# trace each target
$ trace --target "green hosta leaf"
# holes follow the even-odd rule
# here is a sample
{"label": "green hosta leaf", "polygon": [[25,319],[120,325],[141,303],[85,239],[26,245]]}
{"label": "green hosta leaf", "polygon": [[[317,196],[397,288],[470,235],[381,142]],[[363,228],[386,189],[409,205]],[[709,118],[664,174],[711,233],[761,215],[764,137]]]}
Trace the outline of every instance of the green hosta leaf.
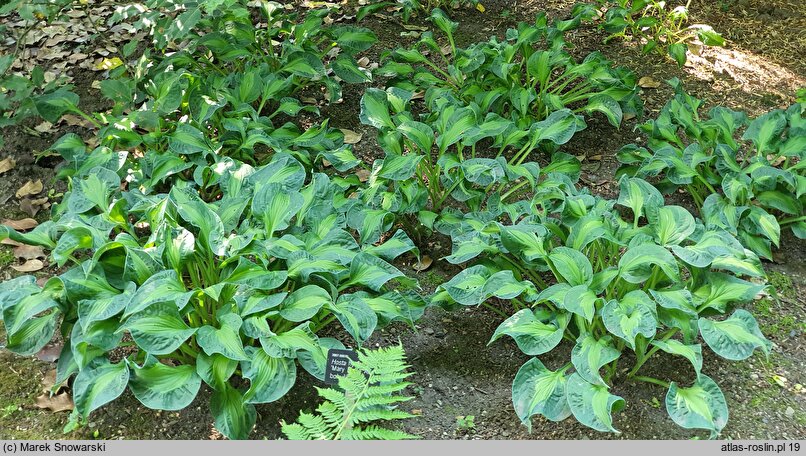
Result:
{"label": "green hosta leaf", "polygon": [[606,336],[598,340],[590,334],[585,334],[578,339],[576,344],[572,351],[572,362],[579,375],[587,382],[598,385],[606,385],[599,373],[600,368],[616,359],[620,356],[620,351],[613,347],[611,337]]}
{"label": "green hosta leaf", "polygon": [[201,378],[197,375],[195,365],[181,365],[174,367],[161,363],[152,357],[150,362],[146,362],[142,368],[134,363],[129,363],[132,375],[129,386],[136,398],[146,407],[157,410],[180,410],[190,405],[195,398],[201,385]]}
{"label": "green hosta leaf", "polygon": [[660,244],[664,246],[673,245],[678,245],[687,239],[690,235],[694,233],[696,227],[694,218],[689,211],[679,206],[663,206],[657,210],[657,212],[649,215],[650,224],[653,228]]}
{"label": "green hosta leaf", "polygon": [[518,296],[529,288],[530,282],[518,282],[510,270],[499,271],[493,274],[488,268],[482,265],[477,265],[464,270],[455,276],[449,281],[439,287],[437,291],[444,290],[453,300],[462,305],[479,305],[490,297],[494,296],[504,299],[511,299]]}
{"label": "green hosta leaf", "polygon": [[343,299],[336,304],[328,306],[329,308],[339,321],[347,332],[352,336],[360,347],[372,334],[378,323],[378,317],[373,309],[366,303],[360,300]]}
{"label": "green hosta leaf", "polygon": [[374,244],[380,239],[381,235],[389,230],[394,222],[394,216],[390,211],[375,209],[369,209],[356,203],[348,212],[347,217],[347,223],[349,227],[357,230],[360,235],[361,244]]}
{"label": "green hosta leaf", "polygon": [[186,123],[180,123],[175,130],[170,136],[169,145],[170,150],[178,154],[184,155],[212,151],[213,149],[203,133],[196,128]]}
{"label": "green hosta leaf", "polygon": [[155,304],[129,317],[121,330],[128,330],[137,345],[151,355],[166,355],[175,351],[190,337],[196,332],[196,328],[190,328],[180,316],[173,302]]}
{"label": "green hosta leaf", "polygon": [[290,294],[282,303],[279,310],[281,316],[285,319],[294,322],[302,322],[313,318],[319,311],[322,307],[332,303],[331,295],[327,291],[316,285],[306,285]]}
{"label": "green hosta leaf", "polygon": [[591,263],[585,255],[578,251],[567,247],[557,247],[552,250],[549,255],[549,259],[553,265],[557,273],[569,284],[573,286],[582,285],[587,285],[591,283],[593,272]]}
{"label": "green hosta leaf", "polygon": [[219,390],[225,388],[229,379],[235,372],[239,363],[220,354],[215,354],[211,356],[206,355],[204,352],[200,352],[196,360],[196,372],[202,380],[214,389]]}
{"label": "green hosta leaf", "polygon": [[700,344],[687,345],[675,339],[668,340],[655,340],[650,343],[663,351],[670,354],[681,356],[689,360],[694,368],[697,375],[699,376],[702,368],[702,348]]}
{"label": "green hosta leaf", "polygon": [[664,202],[663,197],[659,191],[653,186],[644,180],[637,178],[623,178],[620,182],[620,191],[618,200],[618,204],[631,208],[636,220],[642,216],[663,206]]}
{"label": "green hosta leaf", "polygon": [[286,357],[293,358],[297,356],[297,351],[301,350],[314,353],[320,351],[316,336],[309,328],[310,322],[305,322],[297,327],[282,333],[260,338],[261,345],[268,355],[274,357]]}
{"label": "green hosta leaf", "polygon": [[705,232],[695,245],[682,246],[672,245],[671,249],[680,259],[693,266],[701,268],[708,267],[717,257],[733,255],[735,250],[741,250],[741,247],[736,240],[731,237],[727,233],[719,230]]}
{"label": "green hosta leaf", "polygon": [[7,336],[7,343],[5,348],[17,354],[24,356],[29,356],[38,353],[44,346],[50,342],[53,337],[61,313],[55,310],[44,316],[26,319],[18,328],[14,333]]}
{"label": "green hosta leaf", "polygon": [[199,328],[196,337],[196,341],[208,356],[218,353],[232,360],[248,360],[239,332],[243,322],[241,318],[236,314],[227,314],[219,317],[220,328],[216,328],[208,325]]}
{"label": "green hosta leaf", "polygon": [[287,189],[283,185],[276,183],[271,183],[259,187],[252,201],[252,214],[261,215],[264,225],[267,232],[266,236],[270,237],[276,232],[286,229],[290,224],[291,220],[300,210],[304,203],[304,199],[301,193]]}
{"label": "green hosta leaf", "polygon": [[284,396],[293,386],[296,380],[296,365],[293,359],[284,357],[277,358],[269,356],[263,349],[252,347],[247,347],[248,361],[241,361],[241,369],[243,376],[250,380],[250,387],[244,395],[244,402],[253,404],[274,402]]}
{"label": "green hosta leaf", "polygon": [[612,413],[622,410],[626,403],[621,397],[610,394],[606,386],[596,385],[589,383],[578,373],[574,373],[568,379],[566,388],[569,407],[576,419],[581,423],[598,431],[620,433],[612,425]]}
{"label": "green hosta leaf", "polygon": [[[511,226],[499,225],[500,230],[501,242],[507,250],[516,255],[521,256],[528,261],[533,261],[537,259],[545,258],[547,255],[544,244],[544,233],[534,229],[534,226],[525,226],[521,225]],[[465,241],[459,244],[459,250],[466,244],[471,242]],[[478,235],[473,237],[478,240]],[[564,262],[561,258],[560,262]]]}
{"label": "green hosta leaf", "polygon": [[679,271],[677,263],[674,257],[669,251],[662,247],[652,244],[644,244],[629,249],[621,258],[618,265],[620,275],[622,279],[630,283],[639,284],[649,279],[652,273],[653,265],[659,267],[672,282],[679,282]]}
{"label": "green hosta leaf", "polygon": [[398,181],[402,181],[412,179],[418,165],[424,156],[411,154],[405,155],[400,155],[389,153],[384,159],[378,172],[378,176],[387,179]]}
{"label": "green hosta leaf", "polygon": [[458,23],[451,20],[442,9],[438,8],[433,8],[430,19],[432,20],[435,25],[447,35],[451,37],[458,27]]}
{"label": "green hosta leaf", "polygon": [[763,153],[774,150],[775,146],[787,124],[785,113],[781,110],[775,110],[764,114],[753,120],[749,125],[742,137],[743,140],[751,140],[754,144],[758,153]]}
{"label": "green hosta leaf", "polygon": [[643,290],[634,290],[623,296],[621,300],[611,300],[602,308],[602,315],[605,326],[610,333],[626,341],[630,348],[635,348],[635,339],[639,334],[648,339],[652,339],[656,331],[657,323],[655,303]]}
{"label": "green hosta leaf", "polygon": [[215,420],[215,427],[226,437],[233,440],[242,440],[247,439],[256,421],[256,413],[254,405],[244,402],[244,397],[239,391],[226,383],[224,388],[214,391],[210,403],[210,410]]}
{"label": "green hosta leaf", "polygon": [[311,375],[321,381],[325,381],[326,365],[328,352],[331,348],[336,349],[343,349],[346,347],[339,341],[332,338],[319,338],[315,349],[310,351],[301,351],[297,353],[297,358],[301,366]]}
{"label": "green hosta leaf", "polygon": [[518,346],[525,354],[534,356],[546,353],[554,348],[561,342],[565,326],[557,323],[545,323],[536,318],[535,312],[529,309],[522,309],[499,325],[489,342],[488,345],[505,335],[512,337]]}
{"label": "green hosta leaf", "polygon": [[79,102],[79,96],[66,89],[62,88],[52,92],[35,97],[34,101],[37,111],[42,118],[53,124],[57,123],[63,114],[77,110]]}
{"label": "green hosta leaf", "polygon": [[458,142],[477,124],[475,115],[471,109],[467,108],[463,108],[455,111],[449,118],[445,119],[444,116],[439,120],[446,120],[444,128],[439,130],[440,135],[437,137],[436,142],[441,153],[443,153],[452,145]]}
{"label": "green hosta leaf", "polygon": [[403,134],[407,138],[411,141],[419,148],[419,152],[425,154],[430,153],[435,139],[435,134],[432,128],[427,124],[415,121],[404,121],[398,126],[397,130]]}
{"label": "green hosta leaf", "polygon": [[596,111],[603,113],[607,117],[609,122],[615,127],[619,127],[622,121],[623,113],[620,105],[616,100],[609,96],[605,95],[597,95],[589,99],[588,103],[585,107],[585,111],[589,114]]}
{"label": "green hosta leaf", "polygon": [[680,388],[675,382],[671,383],[665,402],[667,411],[675,423],[682,427],[689,429],[706,429],[710,431],[712,439],[719,434],[728,421],[728,410],[725,398],[718,386],[712,379],[700,373],[693,386],[686,388]]}
{"label": "green hosta leaf", "polygon": [[372,126],[380,130],[387,128],[394,129],[395,125],[390,116],[389,110],[389,106],[386,93],[382,90],[374,88],[368,88],[362,98],[361,103],[360,119],[363,124]]}
{"label": "green hosta leaf", "polygon": [[705,284],[694,291],[694,295],[701,300],[700,309],[712,308],[720,312],[724,312],[728,304],[746,302],[754,298],[765,286],[742,280],[734,276],[722,273],[709,272],[707,276],[708,278]]}
{"label": "green hosta leaf", "polygon": [[120,396],[125,389],[129,381],[130,372],[125,360],[116,364],[106,363],[92,368],[88,367],[81,370],[76,377],[73,386],[73,399],[77,410],[85,420],[90,413]]}
{"label": "green hosta leaf", "polygon": [[668,54],[675,60],[679,67],[682,67],[685,63],[687,59],[687,48],[686,44],[682,43],[673,43],[668,46]]}
{"label": "green hosta leaf", "polygon": [[754,317],[748,311],[738,308],[728,319],[717,321],[705,318],[700,318],[698,323],[702,337],[711,349],[721,357],[731,360],[742,360],[750,357],[755,349],[759,348],[768,355],[772,344],[762,334]]}
{"label": "green hosta leaf", "polygon": [[348,283],[352,285],[363,285],[373,290],[378,291],[390,280],[404,276],[404,274],[392,265],[381,259],[367,253],[362,252],[356,255],[350,266],[350,277]]}
{"label": "green hosta leaf", "polygon": [[577,315],[582,316],[588,323],[592,322],[596,312],[596,304],[599,300],[596,294],[585,285],[578,285],[568,289],[565,293],[562,303],[562,307]]}
{"label": "green hosta leaf", "polygon": [[331,31],[335,36],[337,45],[350,54],[364,51],[370,48],[378,39],[371,30],[361,27],[347,26],[333,28]]}
{"label": "green hosta leaf", "polygon": [[765,191],[757,194],[755,198],[757,203],[764,207],[776,209],[787,214],[796,215],[803,215],[803,210],[802,205],[799,200],[788,194],[778,191]]}
{"label": "green hosta leaf", "polygon": [[419,250],[414,243],[403,230],[397,230],[394,235],[379,245],[374,245],[364,248],[364,251],[371,254],[382,258],[388,261],[392,261],[401,255],[408,252],[412,252],[419,257]]}
{"label": "green hosta leaf", "polygon": [[567,143],[579,129],[578,117],[571,111],[567,109],[561,109],[551,113],[545,120],[533,124],[531,134],[536,136],[537,141],[550,141],[555,144],[560,145]]}
{"label": "green hosta leaf", "polygon": [[565,370],[555,371],[548,370],[537,358],[532,358],[521,367],[515,377],[512,387],[512,399],[516,413],[523,423],[531,430],[531,416],[539,414],[552,421],[561,421],[568,417],[571,413],[566,396],[566,387],[567,379],[565,375]]}

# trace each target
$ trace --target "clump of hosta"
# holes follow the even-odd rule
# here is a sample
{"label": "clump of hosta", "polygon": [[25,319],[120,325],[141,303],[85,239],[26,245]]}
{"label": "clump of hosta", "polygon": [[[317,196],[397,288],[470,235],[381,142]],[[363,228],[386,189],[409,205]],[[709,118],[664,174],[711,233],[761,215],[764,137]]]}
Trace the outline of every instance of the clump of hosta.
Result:
{"label": "clump of hosta", "polygon": [[[549,185],[538,191],[530,202],[498,206],[496,213],[469,214],[445,226],[454,239],[454,252],[447,260],[457,263],[474,263],[438,289],[433,299],[444,304],[479,305],[494,297],[513,303],[515,312],[496,329],[490,343],[509,335],[524,353],[533,357],[518,371],[513,384],[513,404],[520,419],[530,428],[532,415],[539,414],[554,422],[573,416],[581,423],[598,430],[617,432],[611,414],[624,408],[625,400],[610,391],[615,382],[644,381],[667,389],[665,407],[673,421],[684,428],[708,429],[714,437],[725,427],[728,415],[726,399],[702,362],[703,343],[716,354],[731,361],[749,358],[757,348],[768,354],[771,344],[764,338],[752,314],[736,306],[752,299],[765,288],[765,275],[756,254],[746,249],[729,233],[717,227],[705,227],[681,206],[666,206],[660,193],[643,179],[624,178],[618,200],[605,200],[576,190],[571,186]],[[641,374],[645,364],[660,354],[682,357],[690,363],[695,378],[654,378]],[[573,346],[570,361],[551,370],[539,358],[565,341]],[[472,238],[470,245],[461,241]]]}
{"label": "clump of hosta", "polygon": [[323,379],[327,349],[344,347],[337,339],[317,337],[318,330],[337,322],[360,347],[379,326],[398,320],[410,324],[422,314],[425,302],[408,287],[413,283],[388,262],[407,252],[417,252],[412,242],[400,231],[378,243],[379,237],[357,241],[348,227],[349,198],[324,174],[307,175],[303,165],[287,154],[277,154],[269,164],[257,168],[222,157],[214,199],[206,201],[194,183],[180,180],[166,193],[143,194],[138,188],[122,191],[117,160],[79,168],[72,178],[71,189],[57,211],[59,217],[24,235],[2,226],[0,236],[50,249],[52,262],[68,269],[39,286],[33,276],[23,276],[0,284],[0,304],[9,349],[24,356],[38,352],[59,328],[65,343],[57,365],[57,386],[73,376],[75,410],[68,428],[86,420],[90,413],[120,396],[127,387],[145,407],[177,411],[192,403],[204,381],[213,391],[209,405],[217,428],[229,438],[246,438],[256,420],[255,405],[275,401],[292,389],[300,367],[316,378]]}
{"label": "clump of hosta", "polygon": [[657,118],[639,126],[648,138],[648,149],[634,145],[624,146],[617,156],[623,165],[620,172],[641,177],[660,177],[660,188],[666,191],[685,189],[695,202],[706,225],[725,229],[734,235],[748,248],[765,258],[772,259],[771,245],[779,246],[781,230],[789,227],[798,238],[806,238],[806,218],[803,211],[806,200],[806,123],[803,104],[797,103],[784,110],[776,109],[751,120],[743,113],[720,107],[713,107],[705,117],[699,113],[702,101],[686,94],[677,80],[671,80],[678,94],[661,110]]}

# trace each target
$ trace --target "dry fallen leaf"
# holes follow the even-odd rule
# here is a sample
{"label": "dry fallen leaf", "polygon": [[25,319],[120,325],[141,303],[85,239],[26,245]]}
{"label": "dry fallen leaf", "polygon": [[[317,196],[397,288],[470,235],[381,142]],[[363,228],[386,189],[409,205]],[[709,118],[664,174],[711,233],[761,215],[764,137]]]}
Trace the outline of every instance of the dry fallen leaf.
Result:
{"label": "dry fallen leaf", "polygon": [[28,180],[16,193],[16,197],[20,198],[31,195],[35,195],[41,192],[44,188],[41,180],[33,181]]}
{"label": "dry fallen leaf", "polygon": [[16,258],[22,260],[45,259],[46,255],[41,247],[28,245],[21,245],[14,248],[13,253]]}
{"label": "dry fallen leaf", "polygon": [[18,242],[11,239],[2,239],[4,240],[0,240],[0,244],[12,246],[17,247],[23,245],[23,244]]}
{"label": "dry fallen leaf", "polygon": [[24,218],[26,219],[15,220],[5,219],[1,224],[9,227],[15,230],[20,231],[24,231],[32,229],[38,226],[38,222],[31,218]]}
{"label": "dry fallen leaf", "polygon": [[344,136],[344,140],[343,140],[345,144],[355,144],[362,140],[362,134],[356,132],[348,129],[340,129]]}
{"label": "dry fallen leaf", "polygon": [[[58,360],[64,344],[58,343],[52,343],[47,345],[36,354],[38,359],[45,362],[55,362]],[[52,388],[55,383],[55,372],[54,370],[53,378],[49,377],[50,373],[47,374],[43,380],[43,392],[47,392]]]}
{"label": "dry fallen leaf", "polygon": [[365,169],[361,169],[356,172],[356,176],[358,177],[361,182],[366,182],[368,179],[370,175],[370,171]]}
{"label": "dry fallen leaf", "polygon": [[15,160],[11,157],[8,157],[0,161],[0,174],[4,173],[13,169],[15,169],[14,168],[16,164]]}
{"label": "dry fallen leaf", "polygon": [[16,271],[25,273],[30,272],[35,272],[40,270],[44,268],[44,264],[41,260],[35,259],[26,261],[23,265],[11,265],[10,267]]}
{"label": "dry fallen leaf", "polygon": [[657,88],[660,86],[660,82],[649,76],[644,76],[639,79],[638,85],[643,88]]}
{"label": "dry fallen leaf", "polygon": [[52,396],[48,393],[43,394],[35,399],[35,406],[41,409],[48,409],[54,412],[71,411],[74,409],[74,405],[69,393],[65,393],[67,392]]}
{"label": "dry fallen leaf", "polygon": [[45,121],[34,127],[34,131],[35,130],[41,133],[45,133],[49,131],[53,126],[53,124],[49,122]]}
{"label": "dry fallen leaf", "polygon": [[425,254],[413,267],[414,270],[420,272],[427,270],[433,263],[433,259]]}

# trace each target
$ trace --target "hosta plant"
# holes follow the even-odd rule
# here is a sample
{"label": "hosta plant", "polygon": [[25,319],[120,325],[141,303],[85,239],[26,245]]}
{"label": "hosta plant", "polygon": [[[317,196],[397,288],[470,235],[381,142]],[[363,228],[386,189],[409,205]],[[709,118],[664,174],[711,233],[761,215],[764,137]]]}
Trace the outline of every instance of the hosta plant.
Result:
{"label": "hosta plant", "polygon": [[361,7],[357,10],[356,17],[359,22],[366,16],[379,11],[392,9],[402,18],[403,22],[408,22],[412,16],[422,14],[428,15],[433,9],[438,8],[444,9],[475,5],[482,13],[484,10],[483,5],[480,6],[480,0],[397,0],[393,1],[375,1]]}
{"label": "hosta plant", "polygon": [[[666,389],[665,407],[673,421],[684,428],[707,429],[714,437],[726,426],[728,413],[725,397],[702,363],[703,341],[715,354],[730,360],[747,359],[757,348],[768,354],[771,347],[751,314],[735,305],[752,299],[766,287],[759,259],[727,232],[714,226],[706,228],[681,206],[666,206],[660,193],[643,179],[624,178],[618,200],[603,200],[567,185],[537,193],[528,204],[501,206],[499,215],[489,214],[470,215],[452,225],[455,250],[448,261],[472,264],[439,288],[432,300],[449,306],[485,304],[503,312],[487,300],[495,299],[512,302],[515,312],[498,326],[489,343],[508,335],[526,355],[535,356],[523,365],[513,381],[512,394],[515,411],[526,426],[531,427],[531,417],[538,414],[556,422],[572,416],[581,423],[599,431],[617,432],[611,415],[625,407],[625,400],[610,390],[617,383],[646,382]],[[677,356],[691,364],[692,373],[666,378],[650,377],[643,372],[654,357],[661,355]],[[561,342],[573,346],[568,363],[547,367],[538,357],[555,349]],[[461,240],[475,238],[472,249]]]}
{"label": "hosta plant", "polygon": [[771,245],[778,246],[782,229],[790,228],[797,237],[806,238],[806,218],[803,211],[806,200],[806,125],[803,104],[794,104],[785,110],[777,109],[750,120],[745,114],[722,107],[715,107],[702,117],[700,111],[702,101],[683,92],[678,81],[672,81],[678,93],[661,111],[657,118],[639,126],[647,136],[648,148],[627,145],[617,154],[623,165],[620,172],[638,176],[660,178],[660,187],[667,191],[683,189],[692,197],[706,225],[720,227],[732,233],[746,246],[761,256],[772,259]]}
{"label": "hosta plant", "polygon": [[598,5],[605,11],[601,27],[610,34],[605,41],[620,38],[635,40],[641,45],[642,52],[646,54],[654,52],[671,57],[681,68],[687,60],[687,51],[692,44],[710,46],[723,46],[725,42],[724,38],[710,26],[705,24],[688,25],[691,0],[684,2],[670,2],[654,0],[597,0]]}
{"label": "hosta plant", "polygon": [[[209,0],[188,3],[178,10],[172,1],[160,0],[148,0],[145,13],[141,4],[120,6],[111,21],[120,21],[136,18],[135,26],[149,29],[154,39],[154,47],[160,52],[150,52],[145,55],[175,69],[199,69],[225,76],[233,72],[244,72],[248,68],[259,68],[263,74],[272,73],[293,92],[313,84],[326,87],[331,101],[339,100],[341,93],[340,82],[367,82],[371,80],[369,72],[359,66],[354,57],[358,53],[367,49],[376,41],[375,35],[368,29],[350,26],[326,26],[323,19],[329,12],[325,9],[310,10],[304,17],[293,11],[289,12],[280,3],[268,1],[258,3],[254,6],[245,0]],[[252,17],[259,18],[257,24]]]}
{"label": "hosta plant", "polygon": [[[388,90],[368,89],[361,101],[361,121],[379,130],[379,141],[387,155],[373,164],[369,180],[361,187],[360,198],[368,206],[396,214],[417,214],[420,220],[429,220],[451,204],[461,204],[473,211],[478,210],[492,193],[504,200],[515,200],[519,195],[534,189],[541,168],[535,162],[526,162],[529,153],[541,144],[560,145],[566,143],[577,129],[584,127],[584,120],[567,109],[556,111],[545,120],[533,123],[528,131],[522,131],[510,120],[493,113],[486,113],[476,104],[465,105],[456,99],[426,96],[426,103],[431,114],[414,117],[412,102],[413,92],[391,86]],[[547,171],[558,169],[578,172],[578,162],[574,157],[556,152]],[[508,157],[505,152],[520,142],[524,143],[517,152]]]}
{"label": "hosta plant", "polygon": [[467,104],[475,101],[483,115],[494,113],[515,123],[518,129],[528,131],[534,122],[544,120],[557,111],[567,108],[578,114],[603,113],[614,126],[620,125],[625,112],[634,115],[641,111],[634,74],[624,68],[615,67],[599,53],[591,53],[581,62],[577,62],[565,49],[563,31],[572,27],[572,23],[556,22],[549,27],[545,14],[540,14],[534,24],[520,23],[517,29],[508,29],[503,40],[493,37],[488,41],[473,44],[465,48],[457,47],[454,36],[458,24],[450,20],[441,9],[434,9],[431,20],[444,34],[448,41],[448,46],[442,47],[431,33],[426,33],[412,49],[398,49],[389,54],[383,66],[376,71],[380,75],[392,77],[389,86],[411,91],[437,91],[432,97],[452,96]]}
{"label": "hosta plant", "polygon": [[385,421],[404,420],[415,416],[397,408],[400,404],[413,398],[402,394],[411,383],[406,380],[412,375],[407,369],[404,350],[401,345],[373,350],[362,350],[358,352],[358,360],[350,365],[346,375],[338,378],[337,388],[317,388],[317,392],[324,401],[317,408],[315,413],[302,412],[295,423],[282,423],[282,431],[289,440],[392,440],[415,439],[414,435],[383,427],[377,423]]}
{"label": "hosta plant", "polygon": [[209,404],[217,428],[229,438],[247,438],[256,418],[255,405],[275,401],[293,387],[299,367],[322,380],[327,349],[344,346],[335,339],[317,336],[317,332],[332,322],[341,325],[359,347],[378,326],[397,320],[411,323],[421,315],[425,302],[409,288],[413,283],[388,262],[415,248],[402,231],[381,242],[359,244],[347,228],[347,196],[323,174],[307,175],[302,164],[287,154],[278,154],[266,165],[257,168],[224,157],[218,169],[221,193],[209,202],[202,199],[194,183],[177,180],[168,192],[145,194],[134,188],[122,192],[120,163],[115,159],[82,169],[72,177],[70,191],[57,212],[59,217],[24,235],[3,226],[0,236],[50,249],[52,262],[66,270],[39,286],[33,276],[23,276],[0,284],[0,307],[9,350],[25,355],[36,354],[59,330],[65,342],[57,367],[57,385],[76,375],[72,385],[75,408],[69,429],[85,420],[93,411],[119,397],[127,387],[145,407],[178,411],[192,402],[204,381],[213,391]]}

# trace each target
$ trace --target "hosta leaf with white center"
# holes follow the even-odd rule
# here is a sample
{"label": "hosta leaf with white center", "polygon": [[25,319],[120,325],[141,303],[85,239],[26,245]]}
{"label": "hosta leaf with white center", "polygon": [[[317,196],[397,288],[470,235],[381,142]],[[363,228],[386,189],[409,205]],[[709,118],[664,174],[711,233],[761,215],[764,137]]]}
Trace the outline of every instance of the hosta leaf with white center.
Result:
{"label": "hosta leaf with white center", "polygon": [[674,245],[678,245],[687,239],[690,235],[694,233],[696,227],[694,218],[689,211],[679,206],[663,206],[655,212],[649,214],[650,223],[653,227],[659,243],[664,246]]}
{"label": "hosta leaf with white center", "polygon": [[273,402],[284,396],[293,386],[296,380],[296,365],[293,359],[284,357],[270,357],[262,348],[246,347],[248,360],[240,362],[243,376],[250,380],[250,387],[244,394],[244,402],[253,404]]}
{"label": "hosta leaf with white center", "polygon": [[717,437],[728,421],[728,410],[725,398],[717,384],[710,378],[702,374],[698,374],[697,379],[691,387],[683,388],[672,382],[665,400],[667,411],[672,419],[680,426],[690,429],[706,429],[711,431],[711,438]]}
{"label": "hosta leaf with white center", "polygon": [[260,338],[261,345],[268,355],[274,357],[285,357],[294,358],[300,350],[314,353],[319,351],[318,339],[314,333],[310,330],[310,322],[305,322],[294,328],[285,332],[278,334],[273,334]]}
{"label": "hosta leaf with white center", "polygon": [[606,386],[596,385],[589,383],[578,373],[574,373],[568,379],[566,387],[567,400],[571,411],[579,422],[598,431],[620,433],[613,427],[612,418],[612,413],[622,410],[626,403],[621,397],[610,394]]}
{"label": "hosta leaf with white center", "polygon": [[626,294],[619,300],[611,300],[602,308],[602,316],[605,326],[610,333],[624,340],[631,348],[635,349],[635,339],[639,334],[650,340],[654,337],[657,325],[655,302],[642,290],[634,290]]}
{"label": "hosta leaf with white center", "polygon": [[239,361],[244,360],[248,360],[239,332],[243,322],[241,318],[236,314],[228,314],[218,317],[221,327],[217,328],[207,325],[199,328],[196,337],[196,341],[199,346],[206,354],[210,356],[217,353],[223,355],[229,359]]}
{"label": "hosta leaf with white center", "polygon": [[699,326],[701,335],[710,348],[721,357],[732,360],[742,360],[750,357],[755,349],[759,348],[768,356],[771,348],[771,344],[760,331],[757,321],[750,313],[742,309],[738,309],[727,319],[720,321],[704,318],[699,318]]}
{"label": "hosta leaf with white center", "polygon": [[332,303],[332,299],[329,293],[322,288],[316,285],[307,285],[296,290],[287,297],[280,306],[279,311],[281,316],[288,321],[297,322],[302,322],[313,318],[319,311],[323,307]]}
{"label": "hosta leaf with white center", "polygon": [[86,419],[91,412],[112,401],[122,394],[128,384],[130,372],[126,362],[122,361],[115,364],[107,363],[82,369],[77,376],[73,384],[73,399],[77,410],[82,417]]}
{"label": "hosta leaf with white center", "polygon": [[553,322],[546,323],[537,318],[536,313],[529,309],[522,309],[499,325],[489,342],[488,345],[505,335],[512,337],[518,346],[525,354],[534,356],[542,354],[551,350],[561,342],[567,320],[564,316],[560,316]]}
{"label": "hosta leaf with white center", "polygon": [[201,385],[201,378],[197,375],[195,366],[187,365],[171,366],[161,363],[152,357],[147,359],[142,367],[129,361],[131,375],[129,387],[137,399],[146,407],[157,410],[181,410],[188,406],[195,398]]}
{"label": "hosta leaf with white center", "polygon": [[624,280],[630,283],[638,284],[642,283],[650,278],[653,272],[653,267],[657,267],[673,282],[679,281],[679,269],[676,261],[669,251],[662,247],[652,244],[642,244],[628,249],[621,258],[618,265],[620,277]]}
{"label": "hosta leaf with white center", "polygon": [[616,359],[620,356],[619,350],[614,347],[610,335],[597,340],[592,334],[583,334],[578,340],[572,351],[572,362],[578,373],[586,382],[598,385],[606,385],[599,373],[600,368]]}
{"label": "hosta leaf with white center", "polygon": [[564,370],[552,371],[548,369],[536,358],[532,358],[521,367],[515,377],[512,387],[512,400],[516,413],[524,425],[531,430],[531,417],[537,414],[541,415],[552,421],[561,421],[572,414],[566,397],[566,388],[567,378]]}
{"label": "hosta leaf with white center", "polygon": [[479,305],[491,297],[495,296],[504,299],[511,299],[534,287],[529,282],[516,280],[511,271],[507,270],[492,273],[486,266],[478,265],[466,269],[455,276],[449,281],[438,288],[437,293],[443,290],[456,302],[466,306]]}
{"label": "hosta leaf with white center", "polygon": [[670,354],[681,356],[690,361],[697,375],[699,376],[702,368],[702,348],[700,344],[687,345],[675,339],[668,340],[653,340],[651,344],[663,351]]}
{"label": "hosta leaf with white center", "polygon": [[605,95],[596,95],[588,100],[588,102],[585,108],[586,112],[590,114],[597,111],[603,113],[607,118],[611,125],[618,128],[620,126],[623,116],[622,108],[616,100],[609,96]]}
{"label": "hosta leaf with white center", "polygon": [[423,156],[411,154],[405,155],[399,155],[390,153],[386,155],[377,174],[381,178],[399,181],[411,179],[416,170],[419,163],[423,158]]}
{"label": "hosta leaf with white center", "polygon": [[591,283],[593,272],[591,263],[585,255],[578,251],[567,247],[558,247],[549,252],[549,258],[555,269],[562,279],[572,286],[583,285],[587,285]]}

